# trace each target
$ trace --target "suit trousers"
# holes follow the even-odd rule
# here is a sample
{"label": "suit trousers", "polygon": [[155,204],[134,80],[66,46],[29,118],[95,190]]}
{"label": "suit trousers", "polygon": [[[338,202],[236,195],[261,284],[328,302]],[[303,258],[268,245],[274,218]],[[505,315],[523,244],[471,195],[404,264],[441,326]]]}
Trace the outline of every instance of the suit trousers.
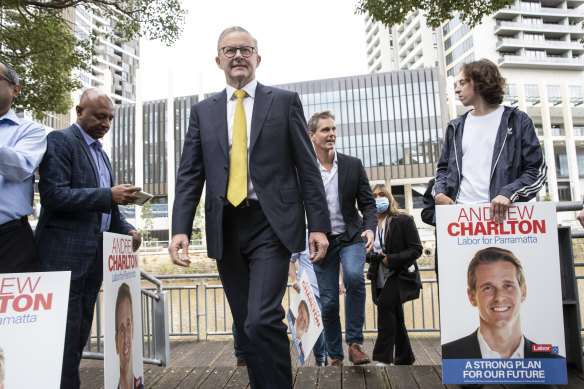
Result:
{"label": "suit trousers", "polygon": [[68,309],[61,381],[61,389],[74,389],[80,387],[79,365],[81,360],[82,354],[90,334],[93,318],[95,305],[102,282],[103,276],[103,263],[102,259],[103,245],[101,240],[97,251],[88,272],[79,277],[71,280]]}
{"label": "suit trousers", "polygon": [[[404,320],[404,316],[403,307],[400,298],[398,275],[397,273],[388,278],[383,289],[378,289],[378,335],[374,346],[373,355],[373,360],[383,362],[387,364],[392,363],[396,365],[411,365],[415,361]],[[395,350],[395,359],[394,356],[394,348]]]}
{"label": "suit trousers", "polygon": [[35,246],[33,233],[26,216],[0,225],[0,273],[11,273],[30,272],[37,271],[36,256]]}
{"label": "suit trousers", "polygon": [[292,388],[292,381],[290,347],[286,326],[283,321],[285,313],[281,303],[286,289],[291,252],[285,247],[275,233],[264,214],[258,202],[252,202],[251,206],[234,208],[230,205],[225,205],[223,219],[223,256],[217,263],[220,276],[232,313],[238,338],[238,343],[243,352],[247,366],[251,388],[261,389],[276,388]]}

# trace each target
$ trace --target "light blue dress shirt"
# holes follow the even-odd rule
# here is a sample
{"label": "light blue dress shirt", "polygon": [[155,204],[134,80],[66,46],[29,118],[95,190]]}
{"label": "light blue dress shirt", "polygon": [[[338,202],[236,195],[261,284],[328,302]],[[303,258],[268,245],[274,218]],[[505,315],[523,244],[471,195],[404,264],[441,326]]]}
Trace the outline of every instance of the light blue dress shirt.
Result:
{"label": "light blue dress shirt", "polygon": [[34,174],[46,150],[46,132],[39,124],[21,119],[10,109],[0,119],[0,224],[21,218],[32,213]]}

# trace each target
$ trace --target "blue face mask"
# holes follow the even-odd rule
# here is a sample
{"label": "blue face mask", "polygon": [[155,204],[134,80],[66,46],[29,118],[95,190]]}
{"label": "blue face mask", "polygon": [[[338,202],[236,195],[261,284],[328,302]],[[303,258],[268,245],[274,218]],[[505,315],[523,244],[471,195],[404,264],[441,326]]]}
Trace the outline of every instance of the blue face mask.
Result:
{"label": "blue face mask", "polygon": [[386,212],[389,206],[389,202],[388,198],[377,198],[376,200],[375,198],[376,204],[376,206],[378,213],[381,213]]}

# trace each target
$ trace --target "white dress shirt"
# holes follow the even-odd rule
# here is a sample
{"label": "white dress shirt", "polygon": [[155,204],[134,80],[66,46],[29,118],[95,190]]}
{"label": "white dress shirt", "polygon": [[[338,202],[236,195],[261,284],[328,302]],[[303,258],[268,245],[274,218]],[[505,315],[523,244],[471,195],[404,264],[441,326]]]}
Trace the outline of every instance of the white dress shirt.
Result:
{"label": "white dress shirt", "polygon": [[[373,251],[379,254],[382,254],[385,246],[386,228],[388,228],[392,218],[386,217],[383,221],[381,231],[378,226],[376,229],[376,233],[373,247]],[[390,269],[380,262],[379,265],[378,271],[377,288],[383,288],[389,276]]]}
{"label": "white dress shirt", "polygon": [[[477,336],[481,352],[482,359],[502,359],[502,356],[497,352],[491,349],[485,340],[481,333],[480,328],[477,333]],[[510,358],[524,358],[524,351],[525,339],[522,335],[520,343],[517,349],[513,353]]]}
{"label": "white dress shirt", "polygon": [[328,210],[329,210],[331,225],[331,234],[336,235],[346,232],[346,227],[341,210],[338,192],[338,165],[337,154],[335,150],[333,166],[330,172],[318,162],[326,194]]}

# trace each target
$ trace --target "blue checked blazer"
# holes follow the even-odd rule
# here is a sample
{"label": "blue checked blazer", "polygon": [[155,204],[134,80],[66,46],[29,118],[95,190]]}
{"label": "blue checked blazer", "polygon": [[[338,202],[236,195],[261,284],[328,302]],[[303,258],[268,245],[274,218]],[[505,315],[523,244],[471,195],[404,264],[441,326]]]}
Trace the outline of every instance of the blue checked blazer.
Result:
{"label": "blue checked blazer", "polygon": [[[39,167],[40,180],[39,187],[42,209],[35,232],[37,256],[41,269],[48,271],[72,270],[72,280],[79,278],[87,272],[98,250],[101,218],[101,214],[111,212],[110,232],[125,234],[136,229],[125,220],[118,207],[112,200],[110,188],[100,188],[98,171],[90,150],[79,129],[73,125],[67,129],[50,132],[47,137],[47,150]],[[101,151],[112,178],[111,185],[114,185],[113,172],[107,155]]]}

